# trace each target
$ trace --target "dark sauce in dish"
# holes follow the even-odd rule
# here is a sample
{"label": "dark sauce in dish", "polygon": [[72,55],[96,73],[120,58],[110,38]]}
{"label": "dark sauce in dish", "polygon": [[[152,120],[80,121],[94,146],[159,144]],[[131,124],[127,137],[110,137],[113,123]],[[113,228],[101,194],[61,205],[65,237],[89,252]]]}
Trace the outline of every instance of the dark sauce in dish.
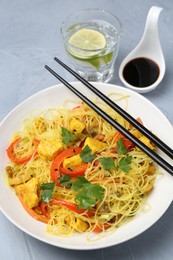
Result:
{"label": "dark sauce in dish", "polygon": [[151,59],[140,57],[142,58],[137,58],[130,61],[125,65],[123,72],[123,76],[124,78],[130,85],[141,88],[143,87],[147,87],[151,85],[158,79],[160,72],[159,66],[152,60]]}

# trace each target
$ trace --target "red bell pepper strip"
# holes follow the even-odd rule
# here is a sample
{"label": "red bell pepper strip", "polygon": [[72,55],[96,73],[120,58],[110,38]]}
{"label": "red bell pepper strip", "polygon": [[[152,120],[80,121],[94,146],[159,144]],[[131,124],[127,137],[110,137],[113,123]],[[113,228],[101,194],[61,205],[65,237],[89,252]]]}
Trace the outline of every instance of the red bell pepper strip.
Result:
{"label": "red bell pepper strip", "polygon": [[89,211],[85,209],[81,209],[79,210],[77,205],[63,200],[51,199],[48,203],[47,202],[43,208],[42,206],[43,214],[48,216],[46,212],[45,213],[45,209],[49,204],[50,206],[55,205],[61,205],[78,214],[86,215],[87,217],[91,217],[95,214],[91,211]]}
{"label": "red bell pepper strip", "polygon": [[94,226],[94,229],[93,227],[92,231],[97,233],[100,232],[101,232],[109,228],[110,228],[110,224],[108,223],[104,223],[106,224],[102,224]]}
{"label": "red bell pepper strip", "polygon": [[28,207],[28,206],[25,202],[22,196],[18,194],[17,195],[22,205],[29,215],[35,219],[42,222],[47,224],[49,220],[49,218],[44,216],[45,215],[40,215],[35,212],[32,208]]}
{"label": "red bell pepper strip", "polygon": [[81,152],[82,148],[69,148],[61,152],[56,156],[51,165],[50,170],[50,175],[53,182],[56,182],[57,180],[60,176],[60,167],[64,159],[78,154]]}
{"label": "red bell pepper strip", "polygon": [[84,165],[77,166],[72,169],[73,170],[69,170],[67,169],[62,167],[60,168],[60,172],[64,174],[67,174],[72,177],[83,176],[85,172],[88,167],[88,164],[82,164]]}
{"label": "red bell pepper strip", "polygon": [[117,148],[117,143],[120,138],[122,138],[123,139],[124,145],[128,151],[131,147],[134,147],[134,144],[121,133],[119,132],[117,132],[115,136],[114,143],[116,144],[115,148]]}
{"label": "red bell pepper strip", "polygon": [[18,164],[23,164],[29,161],[32,157],[36,155],[37,149],[39,143],[40,142],[36,139],[33,140],[35,148],[32,154],[29,155],[21,158],[17,158],[14,154],[14,152],[15,146],[16,146],[21,142],[22,138],[17,138],[16,140],[11,143],[7,149],[7,154],[11,161],[12,161]]}
{"label": "red bell pepper strip", "polygon": [[135,119],[139,122],[139,123],[143,125],[143,122],[141,118],[139,117]]}

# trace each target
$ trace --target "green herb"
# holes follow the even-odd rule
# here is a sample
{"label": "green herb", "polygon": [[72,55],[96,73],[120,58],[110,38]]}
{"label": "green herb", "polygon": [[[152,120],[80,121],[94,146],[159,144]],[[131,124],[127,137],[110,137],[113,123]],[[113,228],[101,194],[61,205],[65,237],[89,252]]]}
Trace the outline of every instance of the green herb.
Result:
{"label": "green herb", "polygon": [[62,186],[66,186],[64,187],[70,188],[71,186],[70,180],[70,176],[67,174],[65,174],[61,176],[60,179],[60,185]]}
{"label": "green herb", "polygon": [[118,142],[117,143],[118,146],[117,151],[118,155],[127,154],[127,148],[125,146],[122,138],[119,138]]}
{"label": "green herb", "polygon": [[56,184],[56,182],[53,182],[49,183],[45,183],[40,186],[40,190],[43,190],[41,194],[41,197],[42,201],[46,203],[49,202],[52,197],[52,194]]}
{"label": "green herb", "polygon": [[86,178],[82,176],[78,176],[76,180],[73,183],[71,189],[78,192],[75,197],[75,201],[80,204],[79,205],[78,208],[80,209],[84,208],[89,210],[90,208],[91,207],[95,206],[98,200],[102,200],[104,196],[104,188],[97,184],[93,184],[89,182]]}
{"label": "green herb", "polygon": [[69,142],[73,141],[74,135],[67,129],[63,127],[61,129],[61,134],[63,138],[62,141],[64,144],[68,144]]}
{"label": "green herb", "polygon": [[115,167],[115,165],[114,161],[112,157],[103,157],[99,158],[99,160],[103,166],[105,170],[109,170]]}
{"label": "green herb", "polygon": [[80,155],[81,159],[85,162],[90,162],[94,160],[96,156],[96,155],[91,153],[92,151],[88,145],[87,144],[81,152]]}
{"label": "green herb", "polygon": [[117,165],[118,168],[127,173],[130,171],[131,167],[130,165],[132,160],[132,156],[128,156],[127,153],[128,152],[126,146],[125,148],[124,142],[122,138],[120,138],[117,143],[118,146],[117,151],[119,157],[119,159],[121,155],[126,155],[124,156],[120,159],[118,164]]}
{"label": "green herb", "polygon": [[122,171],[126,172],[126,173],[130,171],[131,167],[130,165],[132,160],[132,156],[124,156],[126,157],[122,157],[119,162],[119,167]]}

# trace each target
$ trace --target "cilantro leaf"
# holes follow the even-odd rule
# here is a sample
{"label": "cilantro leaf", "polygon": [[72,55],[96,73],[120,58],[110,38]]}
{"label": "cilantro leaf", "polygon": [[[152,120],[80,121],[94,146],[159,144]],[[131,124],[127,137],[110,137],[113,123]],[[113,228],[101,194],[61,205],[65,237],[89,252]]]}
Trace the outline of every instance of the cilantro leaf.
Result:
{"label": "cilantro leaf", "polygon": [[114,161],[112,157],[103,157],[99,158],[99,160],[103,166],[105,170],[109,170],[115,167],[115,165]]}
{"label": "cilantro leaf", "polygon": [[81,152],[80,155],[81,159],[85,162],[90,162],[94,160],[96,156],[96,155],[91,153],[92,151],[88,145],[87,144]]}
{"label": "cilantro leaf", "polygon": [[117,143],[118,146],[117,151],[118,155],[127,154],[127,149],[124,144],[124,142],[122,138],[119,138],[118,142]]}
{"label": "cilantro leaf", "polygon": [[78,192],[75,197],[75,201],[80,204],[79,205],[78,208],[80,209],[84,208],[89,210],[91,206],[95,206],[98,200],[102,200],[104,195],[104,188],[97,184],[93,184],[89,182],[86,178],[82,176],[78,176],[76,180],[73,183],[71,189],[78,191]]}
{"label": "cilantro leaf", "polygon": [[52,196],[52,194],[56,184],[56,182],[53,182],[49,183],[44,183],[40,186],[40,190],[43,190],[41,194],[41,197],[42,201],[46,203],[49,202]]}
{"label": "cilantro leaf", "polygon": [[62,186],[66,186],[64,187],[70,188],[71,186],[70,180],[70,176],[67,174],[65,174],[61,176],[60,179],[60,185]]}
{"label": "cilantro leaf", "polygon": [[122,171],[126,172],[126,173],[130,171],[131,167],[130,165],[132,160],[132,156],[125,156],[127,157],[122,157],[120,161],[119,162],[119,167]]}
{"label": "cilantro leaf", "polygon": [[69,142],[73,141],[74,135],[67,129],[63,127],[61,127],[61,134],[63,138],[62,141],[64,144],[68,144]]}

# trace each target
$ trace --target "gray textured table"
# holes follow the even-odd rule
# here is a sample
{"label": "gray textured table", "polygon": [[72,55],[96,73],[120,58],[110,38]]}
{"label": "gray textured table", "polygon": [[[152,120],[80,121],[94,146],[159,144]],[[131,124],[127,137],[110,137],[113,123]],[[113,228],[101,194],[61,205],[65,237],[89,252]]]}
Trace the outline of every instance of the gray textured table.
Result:
{"label": "gray textured table", "polygon": [[[12,108],[34,93],[57,83],[55,79],[45,71],[44,64],[53,65],[52,57],[57,56],[61,59],[67,62],[60,34],[60,25],[65,16],[73,11],[84,8],[101,8],[114,13],[119,17],[123,25],[123,34],[121,39],[120,50],[115,69],[115,75],[111,82],[118,85],[121,85],[118,75],[118,68],[123,58],[136,46],[142,35],[148,10],[153,5],[163,6],[165,11],[161,13],[159,24],[159,31],[165,57],[167,69],[165,77],[161,84],[155,91],[145,94],[145,97],[152,101],[166,116],[173,124],[172,104],[173,100],[173,33],[172,29],[173,17],[173,4],[172,0],[148,0],[144,1],[134,0],[125,0],[121,1],[115,0],[86,0],[88,1],[76,0],[72,1],[66,0],[0,0],[0,121],[4,118]],[[119,245],[102,250],[88,251],[78,251],[66,250],[48,245],[33,238],[26,234],[10,223],[8,219],[0,212],[0,260],[19,260],[27,260],[82,259],[84,260],[94,258],[94,259],[147,260],[169,260],[173,259],[173,203],[158,222],[148,230],[134,239]],[[65,78],[70,81],[74,81],[73,77],[66,73]],[[64,71],[59,67],[58,71],[64,76]]]}

